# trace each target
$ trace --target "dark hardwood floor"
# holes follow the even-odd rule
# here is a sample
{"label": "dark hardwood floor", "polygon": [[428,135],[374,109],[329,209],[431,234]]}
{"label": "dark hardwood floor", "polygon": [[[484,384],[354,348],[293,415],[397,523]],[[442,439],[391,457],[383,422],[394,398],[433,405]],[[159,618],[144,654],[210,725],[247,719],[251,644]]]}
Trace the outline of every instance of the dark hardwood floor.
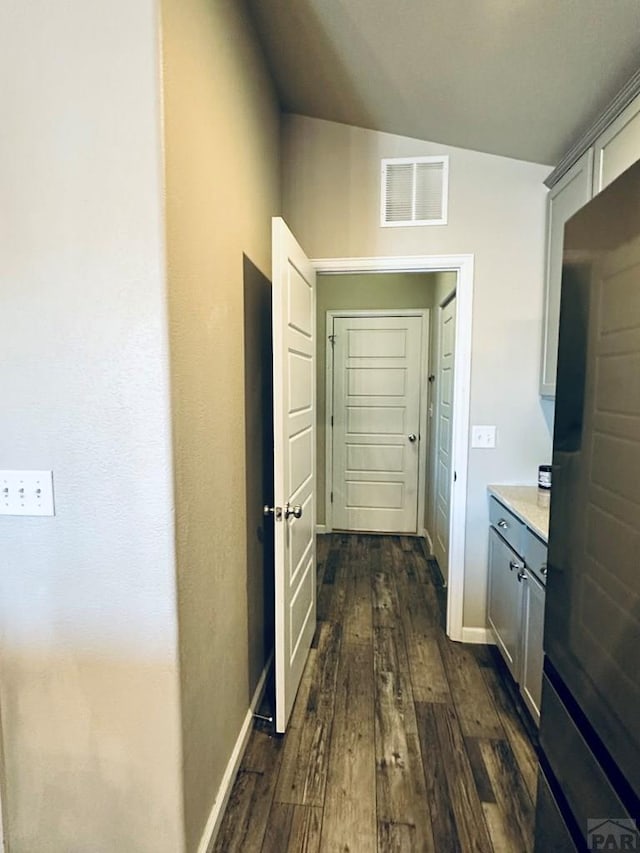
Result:
{"label": "dark hardwood floor", "polygon": [[495,653],[488,647],[453,643],[444,636],[444,596],[436,566],[425,556],[421,540],[407,537],[334,534],[318,538],[318,626],[286,736],[278,738],[265,724],[256,723],[228,804],[215,849],[219,853],[285,853],[289,851],[357,853],[401,853],[413,851],[496,853],[526,853],[531,850],[537,763],[532,743],[501,673]]}

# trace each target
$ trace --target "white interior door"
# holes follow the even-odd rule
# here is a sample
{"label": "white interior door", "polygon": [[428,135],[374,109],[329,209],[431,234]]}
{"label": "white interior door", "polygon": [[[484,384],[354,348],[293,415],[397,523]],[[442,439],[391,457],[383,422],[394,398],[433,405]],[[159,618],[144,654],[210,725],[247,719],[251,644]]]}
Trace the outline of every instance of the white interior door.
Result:
{"label": "white interior door", "polygon": [[340,529],[378,532],[417,533],[418,473],[420,435],[420,406],[423,320],[421,316],[334,317],[333,480],[333,526]]}
{"label": "white interior door", "polygon": [[456,300],[455,295],[439,310],[439,338],[437,380],[437,426],[435,496],[435,527],[433,544],[435,556],[446,583],[448,579],[450,512],[452,476],[452,440],[455,330],[456,314]]}
{"label": "white interior door", "polygon": [[276,731],[285,732],[316,626],[315,515],[315,451],[316,439],[315,366],[315,271],[282,219],[273,218],[273,336],[274,358],[274,460],[275,588],[275,645]]}

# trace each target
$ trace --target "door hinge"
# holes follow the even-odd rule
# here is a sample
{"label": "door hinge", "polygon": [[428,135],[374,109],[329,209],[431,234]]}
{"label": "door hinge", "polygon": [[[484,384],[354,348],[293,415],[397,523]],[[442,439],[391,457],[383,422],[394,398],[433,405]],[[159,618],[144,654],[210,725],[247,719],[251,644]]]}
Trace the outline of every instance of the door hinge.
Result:
{"label": "door hinge", "polygon": [[457,472],[454,471],[453,480],[455,483],[457,480]]}
{"label": "door hinge", "polygon": [[330,424],[332,428],[334,425],[334,417],[332,414],[330,418]]}
{"label": "door hinge", "polygon": [[333,347],[335,344],[336,335],[335,334],[331,334],[329,336],[328,334],[328,339]]}
{"label": "door hinge", "polygon": [[333,491],[331,491],[330,496],[330,501],[332,504],[334,499],[334,495]]}

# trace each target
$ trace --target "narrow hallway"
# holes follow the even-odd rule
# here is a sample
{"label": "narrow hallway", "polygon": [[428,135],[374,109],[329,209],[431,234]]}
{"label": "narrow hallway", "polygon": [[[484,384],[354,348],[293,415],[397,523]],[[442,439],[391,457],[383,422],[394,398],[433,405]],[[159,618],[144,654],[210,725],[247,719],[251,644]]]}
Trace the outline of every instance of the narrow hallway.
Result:
{"label": "narrow hallway", "polygon": [[235,783],[214,850],[222,853],[348,851],[352,853],[386,853],[407,851],[525,853],[531,849],[537,764],[533,746],[500,675],[494,654],[489,647],[451,643],[444,634],[445,595],[432,562],[424,554],[422,540],[405,537],[332,534],[318,537],[318,626],[286,736],[276,737],[261,722],[256,724]]}

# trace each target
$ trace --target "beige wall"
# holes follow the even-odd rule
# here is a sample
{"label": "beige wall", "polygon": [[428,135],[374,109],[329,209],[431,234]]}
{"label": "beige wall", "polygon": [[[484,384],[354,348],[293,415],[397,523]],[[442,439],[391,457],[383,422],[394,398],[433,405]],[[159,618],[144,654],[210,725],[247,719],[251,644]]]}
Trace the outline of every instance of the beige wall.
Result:
{"label": "beige wall", "polygon": [[[492,482],[535,482],[538,462],[549,460],[551,436],[537,392],[541,334],[545,207],[546,191],[542,182],[549,171],[547,167],[313,119],[289,115],[283,126],[284,215],[307,253],[313,257],[389,256],[472,253],[475,258],[471,394],[471,423],[498,425],[498,447],[494,450],[470,450],[467,507],[464,622],[467,627],[485,626],[488,517],[486,486]],[[450,155],[449,225],[445,226],[393,228],[379,228],[379,178],[381,157],[441,154]]]}
{"label": "beige wall", "polygon": [[[239,3],[227,0],[162,0],[166,179],[166,206],[176,511],[186,839],[188,852],[196,850],[244,719],[266,652],[263,642],[250,635],[249,612],[259,612],[263,590],[258,576],[262,567],[248,566],[245,448],[245,386],[243,297],[246,257],[257,270],[270,279],[270,218],[280,210],[279,114],[273,90]],[[249,496],[259,509],[264,496]]]}
{"label": "beige wall", "polygon": [[56,516],[51,518],[0,517],[0,700],[6,776],[5,816],[11,853],[175,853],[182,850],[181,766],[167,344],[162,225],[161,155],[156,6],[153,0],[67,3],[3,3],[0,7],[0,107],[5,120],[0,138],[0,311],[2,428],[0,432],[0,468],[54,469]]}
{"label": "beige wall", "polygon": [[318,275],[317,281],[317,382],[317,524],[325,524],[326,456],[325,452],[326,434],[326,348],[327,342],[326,311],[331,310],[392,310],[418,308],[432,308],[437,274],[392,273],[386,274],[358,274]]}

